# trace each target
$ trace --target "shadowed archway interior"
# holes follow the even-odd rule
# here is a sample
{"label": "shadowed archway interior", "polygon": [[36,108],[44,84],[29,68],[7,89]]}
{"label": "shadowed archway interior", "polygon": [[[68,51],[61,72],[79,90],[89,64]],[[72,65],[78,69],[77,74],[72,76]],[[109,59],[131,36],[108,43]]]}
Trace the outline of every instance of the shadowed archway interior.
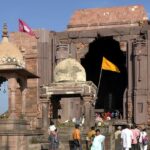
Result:
{"label": "shadowed archway interior", "polygon": [[[81,61],[81,63],[84,67],[86,71],[87,79],[93,81],[97,87],[99,84],[99,90],[98,88],[97,94],[98,98],[96,103],[95,108],[99,109],[103,109],[106,111],[112,111],[117,109],[121,112],[123,112],[123,96],[125,89],[127,86],[127,81],[126,60],[126,53],[122,52],[120,48],[119,42],[113,39],[113,37],[103,37],[97,36],[97,37],[93,42],[89,44],[89,51]],[[103,57],[107,58],[107,59],[118,67],[120,71],[120,73],[115,72],[111,71],[101,70],[102,60]],[[101,73],[101,77],[100,79],[100,75]]]}

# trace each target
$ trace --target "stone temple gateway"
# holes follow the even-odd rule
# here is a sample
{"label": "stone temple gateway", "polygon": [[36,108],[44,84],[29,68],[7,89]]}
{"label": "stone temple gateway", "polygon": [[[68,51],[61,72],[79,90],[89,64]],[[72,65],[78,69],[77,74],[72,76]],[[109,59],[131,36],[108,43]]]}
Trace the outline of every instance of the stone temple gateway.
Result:
{"label": "stone temple gateway", "polygon": [[[150,72],[150,24],[143,6],[139,5],[132,6],[108,8],[85,9],[79,10],[74,13],[65,31],[61,32],[57,32],[44,30],[38,30],[34,31],[39,35],[39,40],[24,33],[14,32],[10,34],[9,41],[17,47],[17,58],[24,60],[23,64],[19,61],[23,67],[19,72],[19,68],[4,68],[0,69],[0,83],[10,78],[10,73],[12,78],[11,82],[7,81],[9,89],[16,87],[16,100],[14,94],[10,89],[10,100],[8,112],[11,112],[7,119],[13,118],[12,125],[14,128],[17,121],[20,127],[22,125],[25,132],[19,137],[19,131],[13,134],[18,138],[26,138],[26,142],[22,143],[22,150],[30,149],[26,145],[30,137],[46,133],[48,128],[50,119],[57,119],[60,114],[63,121],[69,120],[74,117],[79,118],[84,112],[85,116],[85,123],[86,127],[90,127],[94,116],[94,109],[102,109],[105,111],[119,110],[123,116],[123,120],[141,125],[150,126],[150,84],[149,80]],[[118,66],[120,73],[113,73],[115,72],[101,70],[102,58],[105,57]],[[0,129],[0,141],[0,147],[12,146],[11,150],[17,150],[21,144],[16,140],[18,147],[13,148],[10,134],[4,134]],[[1,120],[0,122],[4,127],[5,121]],[[20,120],[19,115],[22,116],[23,113],[23,120]],[[3,51],[7,51],[7,47],[3,47]],[[34,131],[30,135],[28,131]],[[11,133],[8,128],[7,132]],[[13,79],[17,76],[17,80]],[[17,87],[22,87],[21,90]],[[101,80],[99,81],[101,73]],[[5,38],[4,31],[3,35]]]}

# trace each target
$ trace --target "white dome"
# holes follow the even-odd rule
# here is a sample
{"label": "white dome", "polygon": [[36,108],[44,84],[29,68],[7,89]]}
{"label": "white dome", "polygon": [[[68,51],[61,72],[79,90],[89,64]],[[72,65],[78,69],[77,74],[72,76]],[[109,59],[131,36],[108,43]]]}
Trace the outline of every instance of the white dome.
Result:
{"label": "white dome", "polygon": [[86,81],[86,75],[85,70],[82,66],[76,59],[68,58],[62,61],[57,64],[54,70],[54,80],[55,82],[70,81],[76,82],[79,81]]}
{"label": "white dome", "polygon": [[0,65],[13,64],[21,66],[21,67],[25,67],[25,62],[24,62],[22,53],[20,51],[16,46],[9,42],[7,32],[7,27],[5,23],[3,30],[2,40],[0,44]]}

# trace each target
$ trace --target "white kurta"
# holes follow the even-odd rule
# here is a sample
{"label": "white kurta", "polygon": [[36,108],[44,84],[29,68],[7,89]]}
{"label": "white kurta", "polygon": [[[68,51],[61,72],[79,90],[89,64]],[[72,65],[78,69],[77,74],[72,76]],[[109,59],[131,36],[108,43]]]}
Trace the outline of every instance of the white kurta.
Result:
{"label": "white kurta", "polygon": [[105,139],[105,136],[101,135],[97,135],[99,136],[95,136],[91,147],[91,150],[103,150],[103,145],[104,147],[103,143]]}
{"label": "white kurta", "polygon": [[123,148],[131,148],[132,138],[133,140],[133,134],[131,130],[127,128],[125,129],[123,129],[121,133],[121,138],[123,141]]}

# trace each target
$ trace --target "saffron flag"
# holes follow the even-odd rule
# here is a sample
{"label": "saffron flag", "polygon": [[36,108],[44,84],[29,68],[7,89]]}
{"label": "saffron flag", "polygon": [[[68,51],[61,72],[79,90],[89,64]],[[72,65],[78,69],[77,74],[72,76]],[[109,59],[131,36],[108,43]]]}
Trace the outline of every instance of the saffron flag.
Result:
{"label": "saffron flag", "polygon": [[120,71],[118,67],[114,64],[104,57],[103,56],[102,64],[101,68],[104,70],[112,71],[120,73]]}
{"label": "saffron flag", "polygon": [[19,30],[20,32],[24,32],[32,36],[36,36],[34,37],[38,38],[35,33],[25,22],[20,19],[18,20],[19,22]]}

